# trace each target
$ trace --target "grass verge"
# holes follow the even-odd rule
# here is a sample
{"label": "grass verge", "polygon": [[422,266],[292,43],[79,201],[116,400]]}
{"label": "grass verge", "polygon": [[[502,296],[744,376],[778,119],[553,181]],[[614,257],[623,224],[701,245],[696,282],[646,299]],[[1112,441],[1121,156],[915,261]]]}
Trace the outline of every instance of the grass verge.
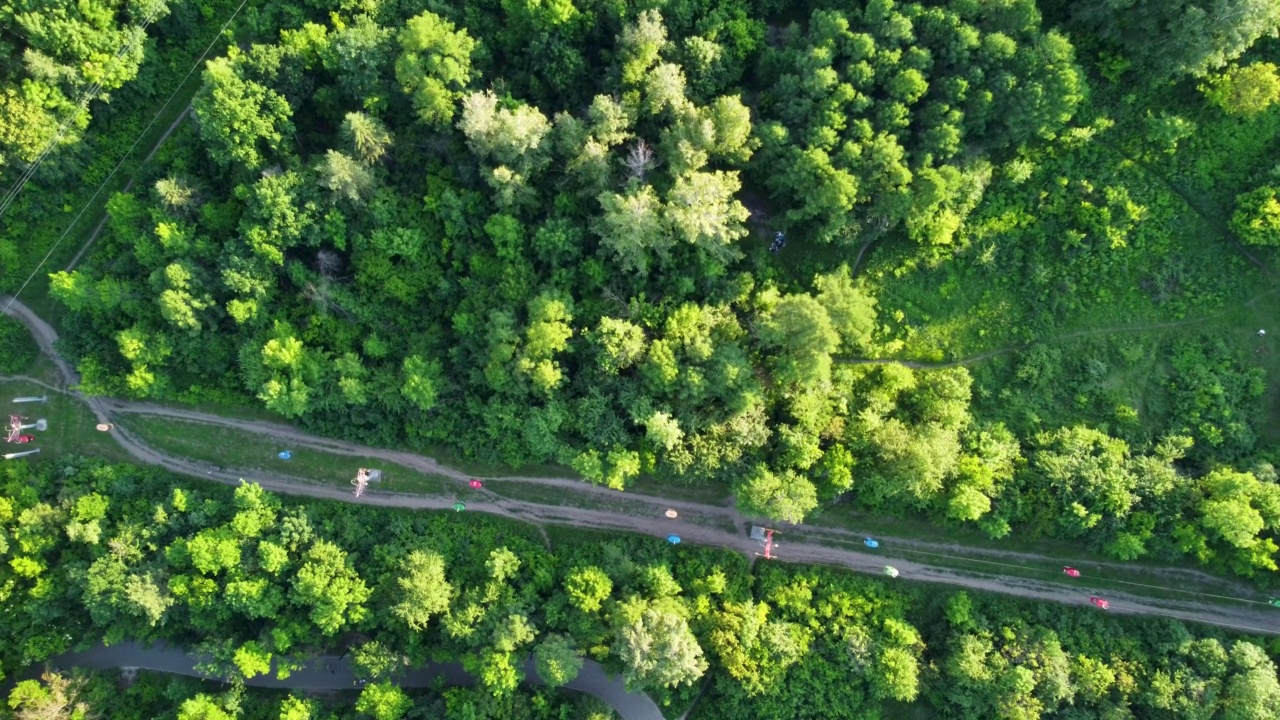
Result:
{"label": "grass verge", "polygon": [[[326,485],[349,486],[359,467],[383,470],[383,480],[377,487],[384,491],[436,495],[461,495],[464,488],[452,480],[419,472],[377,458],[337,454],[300,447],[289,447],[277,440],[245,431],[168,418],[129,415],[121,424],[154,449],[169,454],[240,470],[254,470],[295,477]],[[276,454],[283,450],[291,450],[292,458],[283,461]]]}
{"label": "grass verge", "polygon": [[[48,429],[44,431],[28,430],[36,439],[33,443],[5,445],[5,453],[40,448],[41,454],[30,459],[38,461],[70,454],[99,456],[115,461],[125,461],[130,458],[107,434],[95,430],[97,420],[85,405],[71,396],[53,391],[32,382],[16,380],[12,381],[0,381],[0,400],[11,414],[20,414],[31,418],[31,422],[44,417],[48,422]],[[16,404],[11,402],[13,397],[46,397],[47,401],[43,403]]]}

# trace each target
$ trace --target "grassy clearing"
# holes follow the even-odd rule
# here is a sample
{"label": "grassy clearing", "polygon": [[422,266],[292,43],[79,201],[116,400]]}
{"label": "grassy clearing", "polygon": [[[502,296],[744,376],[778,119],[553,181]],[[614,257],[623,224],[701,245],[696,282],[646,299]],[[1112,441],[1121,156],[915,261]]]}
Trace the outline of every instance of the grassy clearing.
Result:
{"label": "grassy clearing", "polygon": [[[42,418],[48,420],[48,430],[41,432],[33,429],[26,432],[36,436],[36,442],[22,445],[5,445],[5,452],[17,452],[38,448],[42,453],[29,459],[36,461],[47,460],[67,454],[92,455],[118,461],[128,460],[129,456],[105,433],[96,431],[97,420],[86,406],[71,396],[51,391],[36,384],[24,381],[2,381],[0,385],[0,398],[9,413],[21,414],[35,420]],[[48,398],[46,403],[14,404],[9,401],[15,397],[33,397],[44,396]]]}
{"label": "grassy clearing", "polygon": [[683,484],[665,483],[649,476],[642,475],[633,481],[627,488],[629,492],[691,502],[713,505],[732,506],[733,492],[728,483]]}
{"label": "grassy clearing", "polygon": [[[387,491],[430,495],[471,496],[473,492],[450,479],[426,474],[375,458],[343,455],[296,447],[288,447],[279,441],[245,431],[174,419],[132,415],[121,424],[153,448],[166,453],[240,470],[255,470],[296,477],[327,485],[349,486],[359,467],[383,470],[383,480],[378,488]],[[278,458],[277,453],[284,449],[292,450],[292,458],[286,461]]]}

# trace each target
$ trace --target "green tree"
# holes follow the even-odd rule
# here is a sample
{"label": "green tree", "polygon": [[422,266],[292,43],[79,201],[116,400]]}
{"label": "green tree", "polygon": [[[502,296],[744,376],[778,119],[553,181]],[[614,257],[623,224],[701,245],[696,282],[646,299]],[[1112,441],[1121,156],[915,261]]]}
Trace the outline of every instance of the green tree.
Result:
{"label": "green tree", "polygon": [[128,2],[124,0],[94,0],[90,2],[10,3],[0,9],[0,22],[13,40],[0,46],[0,166],[24,166],[35,161],[46,151],[76,144],[89,124],[90,114],[85,102],[96,96],[105,105],[113,92],[134,78],[149,48],[146,27],[163,19],[170,12],[167,2]]}
{"label": "green tree", "polygon": [[1229,224],[1246,244],[1265,246],[1280,246],[1280,187],[1263,186],[1237,197],[1235,211]]}
{"label": "green tree", "polygon": [[395,64],[395,75],[405,92],[410,95],[420,120],[429,125],[446,123],[452,119],[455,111],[454,102],[469,82],[471,74],[471,57],[477,45],[464,29],[455,30],[454,25],[432,12],[423,12],[409,20],[398,38],[402,51]]}
{"label": "green tree", "polygon": [[789,471],[775,473],[763,464],[759,464],[746,473],[745,478],[735,489],[735,496],[740,511],[750,516],[762,516],[770,519],[799,524],[807,514],[818,506],[817,490],[808,478]]}
{"label": "green tree", "polygon": [[1161,79],[1180,74],[1203,75],[1209,71],[1222,67],[1242,54],[1260,37],[1275,33],[1280,26],[1280,6],[1270,0],[1086,0],[1071,4],[1071,16],[1073,23],[1104,41],[1152,79]]}
{"label": "green tree", "polygon": [[386,681],[367,684],[360,693],[355,705],[357,711],[376,720],[398,720],[406,714],[413,706],[413,701],[398,687]]}
{"label": "green tree", "polygon": [[1222,715],[1223,720],[1262,720],[1280,716],[1280,680],[1277,676],[1276,663],[1269,658],[1263,649],[1247,641],[1238,640],[1231,646],[1230,661],[1233,672],[1225,687]]}
{"label": "green tree", "polygon": [[319,716],[319,709],[314,701],[301,699],[291,695],[281,701],[279,720],[311,720]]}
{"label": "green tree", "polygon": [[1104,518],[1124,518],[1137,499],[1135,492],[1137,481],[1130,464],[1127,444],[1100,431],[1083,426],[1076,426],[1038,435],[1035,441],[1039,447],[1031,456],[1031,467],[1056,499],[1055,512],[1058,524],[1064,532],[1071,536],[1081,535],[1093,528]]}
{"label": "green tree", "polygon": [[588,339],[599,349],[600,357],[599,364],[608,374],[616,374],[633,366],[644,357],[646,349],[646,338],[642,328],[626,320],[602,316],[596,331],[588,335]]}
{"label": "green tree", "polygon": [[666,30],[658,9],[648,9],[640,12],[633,24],[625,25],[618,40],[621,79],[624,86],[638,86],[652,67],[659,62],[661,49],[667,41]]}
{"label": "green tree", "polygon": [[858,352],[869,348],[876,321],[876,299],[853,283],[847,265],[843,265],[832,273],[816,276],[814,282],[817,293],[815,300],[825,309],[833,327],[840,336],[842,348],[847,352]]}
{"label": "green tree", "polygon": [[675,241],[664,223],[661,204],[652,186],[633,183],[626,194],[603,192],[597,198],[601,206],[601,213],[593,224],[594,231],[599,235],[603,247],[612,252],[624,272],[649,273],[650,257],[666,258]]}
{"label": "green tree", "polygon": [[619,629],[618,652],[624,664],[624,676],[629,686],[636,687],[672,687],[682,684],[691,684],[703,675],[708,667],[702,651],[686,620],[673,612],[649,608],[642,613],[639,618]]}
{"label": "green tree", "polygon": [[593,566],[575,568],[568,573],[565,582],[565,588],[570,604],[584,612],[591,613],[599,611],[612,592],[613,584],[608,575],[602,570]]}
{"label": "green tree", "polygon": [[767,619],[771,608],[768,604],[748,601],[744,603],[726,602],[723,611],[715,615],[715,626],[710,635],[710,647],[716,652],[726,672],[741,684],[748,697],[764,695],[775,689],[789,668],[802,660],[809,650],[812,634],[796,624]]}
{"label": "green tree", "polygon": [[679,424],[669,413],[662,411],[655,411],[645,420],[646,432],[646,438],[656,446],[665,450],[671,450],[678,445],[683,437],[683,432],[680,428]]}
{"label": "green tree", "polygon": [[341,128],[341,134],[347,146],[362,163],[369,165],[379,162],[393,143],[393,136],[378,118],[359,112],[352,112],[345,114]]}
{"label": "green tree", "polygon": [[1242,66],[1235,64],[1222,73],[1211,77],[1201,88],[1208,99],[1229,114],[1251,116],[1265,111],[1280,100],[1280,72],[1274,63],[1257,62]]}
{"label": "green tree", "polygon": [[438,553],[416,550],[409,553],[403,563],[403,573],[396,581],[402,593],[401,600],[392,607],[392,613],[407,624],[413,630],[419,632],[424,631],[431,617],[445,613],[449,608],[454,591],[452,585],[446,580],[444,559]]}
{"label": "green tree", "polygon": [[352,663],[358,677],[365,679],[379,679],[392,675],[403,662],[402,656],[379,641],[371,641],[360,644],[352,653]]}
{"label": "green tree", "polygon": [[560,687],[574,680],[583,666],[583,660],[574,647],[572,642],[568,637],[558,634],[552,634],[544,637],[533,650],[538,676],[546,683],[554,687]]}
{"label": "green tree", "polygon": [[333,635],[350,623],[358,622],[368,614],[364,605],[372,592],[350,565],[345,551],[329,541],[319,540],[309,548],[303,557],[303,563],[293,580],[291,595],[295,602],[308,609],[310,618],[325,635]]}
{"label": "green tree", "polygon": [[248,679],[261,675],[265,675],[271,671],[271,663],[272,653],[256,641],[248,641],[236,649],[232,659],[235,666],[239,671],[243,678]]}
{"label": "green tree", "polygon": [[345,154],[335,150],[328,150],[316,167],[320,185],[328,189],[335,200],[343,200],[355,204],[361,204],[374,189],[374,178],[366,167]]}
{"label": "green tree", "polygon": [[517,362],[517,367],[528,376],[535,389],[549,397],[562,380],[562,371],[554,356],[566,350],[574,331],[569,324],[572,320],[572,301],[556,292],[543,292],[528,302],[529,322],[524,345]]}
{"label": "green tree", "polygon": [[405,358],[402,365],[403,379],[401,394],[420,410],[426,412],[435,407],[438,399],[438,388],[442,371],[440,363],[436,360],[427,361],[417,354]]}
{"label": "green tree", "polygon": [[228,56],[209,61],[203,75],[203,84],[192,103],[198,127],[211,157],[223,166],[238,163],[252,170],[264,165],[264,147],[277,152],[293,132],[290,107],[284,98],[274,91],[240,75],[236,62],[239,56],[234,47]]}
{"label": "green tree", "polygon": [[772,363],[777,379],[784,383],[793,383],[804,386],[820,385],[830,381],[831,355],[839,346],[840,336],[834,327],[828,311],[819,301],[808,295],[793,294],[781,297],[759,323],[759,334],[762,345],[778,352]]}
{"label": "green tree", "polygon": [[717,261],[727,262],[740,254],[733,244],[748,233],[742,224],[749,216],[749,212],[733,196],[741,187],[737,172],[706,172],[696,171],[677,177],[668,195],[664,209],[664,218],[675,237],[693,245]]}
{"label": "green tree", "polygon": [[234,715],[228,712],[213,698],[204,694],[199,694],[194,697],[183,701],[178,709],[177,720],[234,720]]}

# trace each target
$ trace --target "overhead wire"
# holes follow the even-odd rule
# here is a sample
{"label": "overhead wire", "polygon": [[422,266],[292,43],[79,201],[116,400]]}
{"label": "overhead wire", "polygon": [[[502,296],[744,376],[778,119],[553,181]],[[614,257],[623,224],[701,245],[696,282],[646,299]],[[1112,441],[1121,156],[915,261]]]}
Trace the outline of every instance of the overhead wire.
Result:
{"label": "overhead wire", "polygon": [[[102,87],[102,79],[81,91],[75,111],[70,114],[59,127],[57,131],[34,160],[27,166],[14,184],[0,201],[0,217],[5,213],[12,204],[38,168],[58,144],[73,122],[80,117],[90,103],[96,98]],[[146,38],[146,30],[154,21],[159,12],[158,8],[139,26],[134,26],[138,31],[126,44],[122,45],[115,55],[108,62],[101,75],[105,77],[107,69]]]}
{"label": "overhead wire", "polygon": [[248,1],[242,0],[189,70],[151,120],[138,135],[135,140],[88,200],[23,283],[11,296],[5,308],[6,313],[18,297],[45,264],[60,244],[65,239],[129,157],[142,139],[163,113],[165,109],[204,60]]}

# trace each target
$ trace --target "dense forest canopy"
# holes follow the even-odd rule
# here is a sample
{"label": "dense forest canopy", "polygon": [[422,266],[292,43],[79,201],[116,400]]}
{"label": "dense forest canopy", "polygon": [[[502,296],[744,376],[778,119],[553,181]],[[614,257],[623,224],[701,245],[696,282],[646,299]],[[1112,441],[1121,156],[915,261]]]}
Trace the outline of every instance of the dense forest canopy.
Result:
{"label": "dense forest canopy", "polygon": [[[575,678],[588,657],[652,695],[672,718],[692,706],[691,718],[756,720],[807,717],[860,720],[897,716],[909,701],[923,701],[947,718],[1127,717],[1268,720],[1280,712],[1280,682],[1264,641],[1186,628],[1176,620],[1111,618],[1086,608],[1050,607],[923,586],[899,586],[838,572],[765,564],[751,569],[742,556],[728,551],[671,546],[652,538],[552,531],[550,551],[531,526],[486,518],[282,499],[248,483],[232,489],[123,465],[66,457],[59,467],[6,464],[0,470],[0,601],[7,621],[0,628],[0,671],[6,675],[84,642],[161,639],[208,653],[207,672],[232,681],[232,688],[145,679],[119,700],[118,690],[57,675],[20,681],[8,698],[17,718],[68,717],[38,713],[80,708],[83,717],[200,719],[357,717],[522,720],[609,717],[601,706],[535,698],[520,690],[522,658],[531,655],[542,678],[557,686]],[[336,698],[246,695],[243,680],[274,673],[286,678],[308,655],[346,651],[363,685],[353,706],[334,707]],[[461,661],[480,685],[412,699],[394,683],[406,663]]]}
{"label": "dense forest canopy", "polygon": [[[7,2],[0,18],[0,274],[6,290],[48,284],[24,295],[55,321],[88,394],[264,409],[313,431],[514,467],[552,463],[619,491],[640,479],[731,489],[742,512],[780,524],[859,511],[978,530],[993,539],[1049,537],[1119,559],[1193,564],[1276,588],[1280,509],[1275,278],[1280,276],[1280,4],[1269,0],[661,0],[634,5],[596,0],[125,2]],[[163,640],[206,653],[229,686],[148,676],[122,690],[111,675],[25,677],[8,697],[14,717],[319,718],[606,719],[607,707],[521,684],[523,657],[559,686],[592,660],[692,720],[939,717],[1274,720],[1280,713],[1277,643],[1181,625],[883,582],[645,539],[277,498],[250,483],[231,490],[81,457],[0,466],[0,669],[6,680],[80,643]],[[326,699],[246,691],[242,680],[347,650],[367,686]],[[479,686],[415,693],[395,685],[400,667],[429,660],[460,661]],[[31,362],[17,324],[0,324],[0,364],[15,374]]]}
{"label": "dense forest canopy", "polygon": [[[1260,377],[1211,341],[1191,339],[1177,349],[1162,402],[1173,418],[1132,433],[1123,416],[1082,414],[1054,427],[972,410],[991,391],[965,367],[934,369],[857,362],[901,352],[909,329],[900,309],[883,314],[893,274],[857,275],[866,248],[883,240],[912,258],[894,273],[943,264],[1016,228],[1036,228],[1010,251],[1045,255],[1028,266],[1044,307],[1059,318],[1073,311],[1068,298],[1112,262],[1091,248],[1140,248],[1152,218],[1173,215],[1125,186],[1051,176],[1062,162],[1084,163],[1113,120],[1090,115],[1070,125],[1090,90],[1070,41],[1028,0],[817,4],[788,13],[725,1],[628,10],[609,4],[487,5],[422,10],[394,3],[322,12],[292,7],[273,35],[238,44],[207,64],[192,114],[146,185],[111,199],[107,231],[81,267],[52,275],[51,293],[69,309],[66,335],[88,390],[139,398],[256,402],[305,426],[379,442],[452,447],[473,458],[513,465],[552,462],[619,490],[641,473],[678,483],[730,483],[746,512],[794,523],[831,501],[889,513],[921,512],[944,523],[975,523],[994,538],[1018,531],[1076,539],[1120,558],[1188,556],[1247,575],[1275,570],[1280,486],[1255,441]],[[1229,3],[1212,11],[1216,23],[1238,23],[1183,53],[1168,71],[1201,76],[1237,57],[1278,19]],[[1269,118],[1266,84],[1250,64],[1208,79],[1203,92],[1219,106]],[[1241,198],[1232,223],[1249,243],[1266,244],[1274,197],[1266,184]],[[1057,360],[1045,347],[1023,355],[1016,377],[1047,394]],[[780,231],[811,256],[788,269],[762,249]],[[1083,2],[1065,27],[1078,30],[1110,5]],[[1173,118],[1154,128],[1175,143],[1186,134]]]}

